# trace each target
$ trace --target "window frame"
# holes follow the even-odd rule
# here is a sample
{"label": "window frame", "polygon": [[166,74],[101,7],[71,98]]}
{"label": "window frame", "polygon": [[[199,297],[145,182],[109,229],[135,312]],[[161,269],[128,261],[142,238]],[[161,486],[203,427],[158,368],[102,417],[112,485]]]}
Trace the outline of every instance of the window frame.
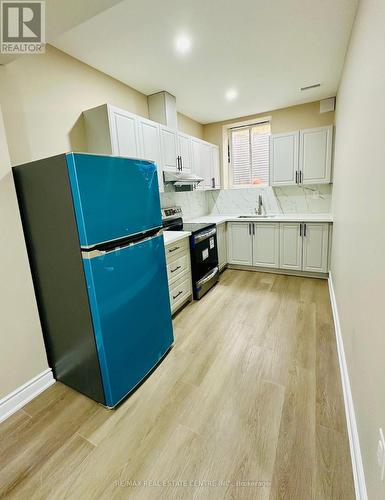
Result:
{"label": "window frame", "polygon": [[[232,159],[231,144],[230,136],[232,128],[233,129],[250,128],[255,125],[260,125],[264,123],[269,123],[271,129],[272,117],[270,116],[266,116],[256,119],[252,119],[239,122],[230,123],[223,126],[223,142],[224,146],[223,151],[223,165],[227,165],[226,172],[226,177],[225,188],[230,189],[237,189],[252,188],[265,187],[269,185],[270,181],[269,178],[266,183],[258,184],[233,184],[233,171],[231,159]],[[229,150],[230,152],[230,163],[229,160]],[[250,140],[250,148],[252,147]]]}

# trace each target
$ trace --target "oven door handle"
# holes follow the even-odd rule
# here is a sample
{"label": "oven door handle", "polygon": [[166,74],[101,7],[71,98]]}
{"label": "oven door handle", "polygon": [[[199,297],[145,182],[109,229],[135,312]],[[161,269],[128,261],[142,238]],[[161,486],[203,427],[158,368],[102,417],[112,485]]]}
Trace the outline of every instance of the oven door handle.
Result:
{"label": "oven door handle", "polygon": [[196,235],[194,239],[195,243],[197,243],[205,240],[216,234],[216,228],[212,228],[212,229],[203,233]]}
{"label": "oven door handle", "polygon": [[196,283],[198,287],[199,286],[203,285],[206,283],[216,276],[216,275],[219,271],[219,267],[215,267],[209,274],[205,276],[200,280]]}

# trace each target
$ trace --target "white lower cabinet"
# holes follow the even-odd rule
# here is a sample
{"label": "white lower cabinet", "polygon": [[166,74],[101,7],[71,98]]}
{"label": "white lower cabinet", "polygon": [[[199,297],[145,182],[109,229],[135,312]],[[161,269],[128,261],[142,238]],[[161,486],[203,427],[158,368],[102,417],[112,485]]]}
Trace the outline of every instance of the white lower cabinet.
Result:
{"label": "white lower cabinet", "polygon": [[279,269],[317,273],[327,273],[328,269],[329,229],[329,223],[266,222],[249,223],[245,222],[229,222],[227,231],[228,253],[228,264]]}
{"label": "white lower cabinet", "polygon": [[317,223],[304,223],[302,232],[303,236],[303,263],[302,267],[303,271],[326,273],[328,270],[328,252],[329,246],[328,242],[329,232],[329,226],[327,223],[323,224]]}
{"label": "white lower cabinet", "polygon": [[176,313],[184,304],[192,298],[192,283],[190,257],[189,241],[188,237],[184,239],[176,242],[171,242],[165,246],[166,260],[171,309],[172,314]]}
{"label": "white lower cabinet", "polygon": [[302,236],[301,231],[302,227],[302,223],[280,223],[280,268],[292,270],[302,270]]}
{"label": "white lower cabinet", "polygon": [[271,223],[266,222],[262,223],[253,223],[253,265],[266,267],[277,268],[279,267],[279,223]]}
{"label": "white lower cabinet", "polygon": [[219,269],[222,270],[226,266],[227,262],[227,226],[225,222],[221,224],[217,225],[217,243],[218,253]]}
{"label": "white lower cabinet", "polygon": [[251,266],[253,262],[251,231],[252,224],[245,222],[228,222],[228,263],[239,265]]}

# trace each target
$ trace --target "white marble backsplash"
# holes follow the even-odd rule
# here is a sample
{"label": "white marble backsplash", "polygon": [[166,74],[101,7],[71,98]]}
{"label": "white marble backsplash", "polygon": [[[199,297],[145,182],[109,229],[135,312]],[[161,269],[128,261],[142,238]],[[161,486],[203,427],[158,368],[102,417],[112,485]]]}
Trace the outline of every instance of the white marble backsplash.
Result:
{"label": "white marble backsplash", "polygon": [[267,213],[285,213],[289,214],[296,213],[309,213],[318,214],[331,212],[332,185],[316,185],[307,187],[292,186],[273,188],[269,186],[250,188],[209,191],[178,192],[170,191],[161,194],[161,208],[178,205],[182,207],[183,214],[186,219],[211,214],[224,214],[229,215],[254,213],[257,203],[258,194],[262,194],[264,208]]}
{"label": "white marble backsplash", "polygon": [[161,193],[161,204],[162,208],[173,206],[181,206],[183,212],[183,216],[187,219],[188,218],[200,217],[209,213],[208,204],[208,199],[205,191],[194,191],[190,192],[169,192]]}
{"label": "white marble backsplash", "polygon": [[273,188],[269,186],[263,187],[236,189],[232,189],[206,192],[208,200],[208,213],[219,214],[226,214],[253,213],[257,205],[258,194],[262,194],[263,204],[267,213],[331,213],[332,185],[317,185],[307,187],[290,186],[279,188]]}

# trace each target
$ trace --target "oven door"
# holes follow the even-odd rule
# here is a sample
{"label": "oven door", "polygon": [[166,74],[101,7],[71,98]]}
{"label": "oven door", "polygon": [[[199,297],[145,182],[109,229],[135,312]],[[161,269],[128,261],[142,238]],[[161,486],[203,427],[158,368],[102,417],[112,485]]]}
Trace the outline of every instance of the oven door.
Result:
{"label": "oven door", "polygon": [[218,257],[216,233],[216,227],[212,227],[197,234],[192,236],[191,241],[191,250],[192,272],[194,284],[200,280],[216,267],[218,267]]}

